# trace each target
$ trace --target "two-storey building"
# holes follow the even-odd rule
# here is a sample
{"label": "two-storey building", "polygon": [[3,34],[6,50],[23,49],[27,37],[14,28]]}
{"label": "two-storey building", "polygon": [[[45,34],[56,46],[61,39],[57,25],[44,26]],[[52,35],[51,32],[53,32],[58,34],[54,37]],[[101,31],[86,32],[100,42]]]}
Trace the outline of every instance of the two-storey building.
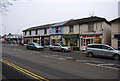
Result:
{"label": "two-storey building", "polygon": [[109,22],[111,22],[111,41],[112,47],[120,50],[120,17],[115,19]]}
{"label": "two-storey building", "polygon": [[63,36],[64,32],[64,28],[63,25],[68,21],[63,21],[65,22],[61,22],[55,23],[55,24],[51,26],[51,44],[54,43],[63,43],[64,41]]}
{"label": "two-storey building", "polygon": [[110,24],[105,18],[95,17],[97,16],[93,16],[91,17],[80,19],[72,20],[70,21],[65,24],[64,28],[65,32],[64,30],[65,45],[66,44],[70,46],[74,46],[79,47],[80,50],[85,50],[85,48],[87,45],[88,44],[95,43],[99,43],[110,44],[110,37],[111,33],[110,28]]}
{"label": "two-storey building", "polygon": [[32,42],[37,42],[42,45],[49,45],[53,43],[64,43],[64,44],[69,46],[78,48],[80,50],[85,50],[85,48],[88,44],[95,43],[99,43],[110,44],[111,35],[110,24],[105,18],[95,17],[97,16],[91,16],[93,17],[89,17],[80,19],[72,19],[68,21],[61,22],[50,24],[39,26],[34,27],[26,29],[27,30],[23,30],[24,36],[24,43],[30,42],[34,41]]}
{"label": "two-storey building", "polygon": [[31,27],[25,30],[23,30],[23,34],[24,42],[25,44],[29,42],[36,42],[40,44],[41,45],[49,45],[50,43],[50,32],[51,34],[50,30],[51,32],[50,27],[54,24],[46,24],[48,25],[44,25],[33,27]]}

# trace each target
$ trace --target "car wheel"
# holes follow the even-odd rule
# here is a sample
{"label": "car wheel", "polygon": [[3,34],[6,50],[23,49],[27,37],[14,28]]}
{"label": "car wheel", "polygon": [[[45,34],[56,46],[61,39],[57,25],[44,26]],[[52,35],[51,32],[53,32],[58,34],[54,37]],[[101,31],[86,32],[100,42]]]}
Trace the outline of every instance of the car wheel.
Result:
{"label": "car wheel", "polygon": [[120,56],[118,55],[114,55],[113,58],[114,60],[119,61],[120,60]]}
{"label": "car wheel", "polygon": [[61,52],[65,52],[65,50],[63,49],[61,49]]}
{"label": "car wheel", "polygon": [[89,57],[93,57],[93,52],[92,54],[91,52],[86,55]]}

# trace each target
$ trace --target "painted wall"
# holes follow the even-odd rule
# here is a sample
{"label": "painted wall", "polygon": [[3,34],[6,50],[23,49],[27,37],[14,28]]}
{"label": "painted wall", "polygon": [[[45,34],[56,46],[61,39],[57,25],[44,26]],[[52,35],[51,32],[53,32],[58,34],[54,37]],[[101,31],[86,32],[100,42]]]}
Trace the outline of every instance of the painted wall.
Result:
{"label": "painted wall", "polygon": [[39,29],[38,32],[39,35],[42,36],[44,35],[44,29]]}
{"label": "painted wall", "polygon": [[79,25],[74,25],[73,28],[73,32],[69,32],[69,26],[64,26],[64,34],[79,34]]}
{"label": "painted wall", "polygon": [[111,26],[105,22],[102,22],[103,32],[104,43],[110,45],[111,43]]}
{"label": "painted wall", "polygon": [[64,28],[62,27],[57,27],[60,28],[60,32],[56,33],[56,27],[51,27],[51,34],[63,34],[64,32]]}
{"label": "painted wall", "polygon": [[120,33],[120,26],[119,28],[120,24],[120,23],[112,23],[111,26],[111,46],[114,48],[118,48],[118,39],[116,39],[114,38],[114,34],[116,34]]}
{"label": "painted wall", "polygon": [[97,34],[102,33],[101,29],[102,30],[101,26],[101,22],[96,22],[98,23],[94,23],[94,31],[96,32],[88,32],[88,24],[86,24],[80,25],[80,30],[81,34]]}

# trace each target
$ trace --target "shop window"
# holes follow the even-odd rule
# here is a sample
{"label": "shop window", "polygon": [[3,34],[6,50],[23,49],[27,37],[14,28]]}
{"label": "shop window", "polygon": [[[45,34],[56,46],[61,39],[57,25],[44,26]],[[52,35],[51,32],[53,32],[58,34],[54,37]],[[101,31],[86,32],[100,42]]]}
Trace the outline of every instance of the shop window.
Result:
{"label": "shop window", "polygon": [[56,43],[55,42],[55,39],[52,39],[52,44]]}
{"label": "shop window", "polygon": [[94,43],[98,43],[101,44],[101,38],[94,38]]}
{"label": "shop window", "polygon": [[77,39],[70,39],[70,46],[77,46]]}
{"label": "shop window", "polygon": [[73,32],[73,25],[72,25],[70,26],[69,27],[69,32]]}
{"label": "shop window", "polygon": [[35,31],[37,36],[38,33],[38,30]]}
{"label": "shop window", "polygon": [[88,31],[94,31],[94,24],[89,24],[88,27]]}
{"label": "shop window", "polygon": [[61,32],[59,27],[56,28],[56,33],[57,33]]}
{"label": "shop window", "polygon": [[47,29],[44,29],[44,34],[47,34]]}

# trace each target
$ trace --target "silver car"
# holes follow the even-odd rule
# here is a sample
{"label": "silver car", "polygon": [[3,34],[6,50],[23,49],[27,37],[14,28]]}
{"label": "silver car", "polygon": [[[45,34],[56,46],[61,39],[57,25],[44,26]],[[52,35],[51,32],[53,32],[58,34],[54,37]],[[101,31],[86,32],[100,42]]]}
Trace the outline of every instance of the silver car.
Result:
{"label": "silver car", "polygon": [[29,42],[26,46],[27,49],[38,50],[44,50],[44,47],[39,45],[38,43],[33,42]]}
{"label": "silver car", "polygon": [[50,45],[50,50],[55,50],[65,52],[66,51],[70,51],[70,47],[67,46],[63,44],[54,44]]}
{"label": "silver car", "polygon": [[88,57],[97,56],[108,57],[112,58],[117,61],[120,60],[120,51],[115,49],[108,45],[104,44],[88,44],[86,47],[86,54]]}

